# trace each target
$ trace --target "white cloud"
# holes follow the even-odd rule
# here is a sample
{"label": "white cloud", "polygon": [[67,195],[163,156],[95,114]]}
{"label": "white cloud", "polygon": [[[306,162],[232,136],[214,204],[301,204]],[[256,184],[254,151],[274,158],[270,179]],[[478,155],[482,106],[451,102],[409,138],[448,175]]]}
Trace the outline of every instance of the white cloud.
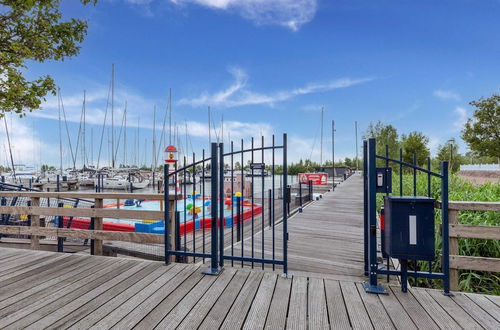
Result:
{"label": "white cloud", "polygon": [[453,91],[448,90],[444,90],[438,89],[433,92],[434,96],[444,100],[450,100],[459,101],[461,98],[459,94]]}
{"label": "white cloud", "polygon": [[456,107],[454,111],[456,118],[453,124],[454,127],[456,131],[459,131],[463,129],[463,127],[467,121],[468,117],[468,114],[466,109],[461,107]]}
{"label": "white cloud", "polygon": [[[7,124],[14,164],[40,165],[43,162],[56,157],[58,149],[56,145],[51,145],[43,141],[41,141],[34,127],[34,121],[28,117],[21,118],[16,115],[10,115],[6,114]],[[11,162],[10,158],[9,145],[5,128],[4,118],[0,119],[0,141],[2,141],[1,150],[3,156],[0,161],[11,168]]]}
{"label": "white cloud", "polygon": [[235,81],[227,88],[211,94],[207,92],[203,92],[200,96],[193,98],[184,98],[179,101],[179,104],[188,105],[195,107],[204,106],[235,107],[247,105],[256,105],[263,104],[272,105],[278,102],[282,102],[297,96],[328,91],[340,88],[345,88],[373,80],[375,78],[361,78],[357,79],[347,78],[341,78],[325,83],[310,83],[302,87],[289,90],[283,90],[268,94],[259,93],[249,90],[247,87],[248,75],[240,68],[232,68],[229,70]]}
{"label": "white cloud", "polygon": [[[244,18],[253,22],[257,25],[277,25],[285,27],[295,31],[299,30],[301,26],[309,22],[314,18],[317,8],[317,0],[169,0],[173,3],[177,5],[194,4],[210,8],[210,9],[237,13]],[[127,0],[136,2],[139,0]]]}

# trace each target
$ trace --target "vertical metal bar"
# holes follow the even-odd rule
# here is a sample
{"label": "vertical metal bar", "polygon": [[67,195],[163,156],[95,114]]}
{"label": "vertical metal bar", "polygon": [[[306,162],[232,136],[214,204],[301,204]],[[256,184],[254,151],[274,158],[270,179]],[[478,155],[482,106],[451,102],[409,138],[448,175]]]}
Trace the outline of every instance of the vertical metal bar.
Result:
{"label": "vertical metal bar", "polygon": [[[202,230],[202,235],[203,235],[202,239],[202,243],[203,247],[202,248],[203,254],[205,254],[205,216],[206,218],[205,209],[205,197],[206,199],[205,190],[205,151],[203,148],[202,153],[202,172],[203,178],[201,179],[202,183],[202,224],[201,222]],[[203,263],[205,263],[205,258],[203,258]]]}
{"label": "vertical metal bar", "polygon": [[[264,136],[261,136],[261,144],[262,148],[261,155],[262,162],[261,179],[261,203],[262,207],[261,222],[261,247],[262,251],[261,256],[263,260],[265,255],[264,248],[265,235],[264,232],[265,206],[265,187],[264,189],[265,183],[265,178],[264,174],[265,172],[265,168],[264,155],[265,157],[264,148]],[[262,269],[264,269],[264,264],[262,261]]]}
{"label": "vertical metal bar", "polygon": [[218,248],[217,229],[217,224],[218,210],[217,206],[218,178],[218,160],[217,155],[218,151],[218,147],[217,143],[211,143],[211,266],[204,273],[212,275],[217,275],[220,271],[218,265],[218,254],[217,250]]}
{"label": "vertical metal bar", "polygon": [[184,212],[184,216],[183,220],[184,226],[184,231],[183,235],[184,239],[183,245],[184,249],[184,252],[187,252],[187,232],[186,228],[187,212],[187,193],[186,176],[186,172],[187,168],[186,167],[186,156],[184,156],[183,159],[183,184],[183,188]]}
{"label": "vertical metal bar", "polygon": [[402,163],[401,163],[403,159],[403,155],[402,148],[399,149],[400,172],[399,174],[400,178],[399,182],[400,188],[400,196],[403,196],[403,167]]}
{"label": "vertical metal bar", "polygon": [[219,142],[219,203],[219,251],[220,255],[219,260],[219,264],[222,268],[224,265],[224,230],[225,226],[224,207],[224,144]]}
{"label": "vertical metal bar", "polygon": [[242,238],[241,223],[242,223],[241,214],[241,197],[239,196],[236,197],[237,215],[236,214],[237,220],[236,224],[237,228],[237,240],[238,242],[243,239]]}
{"label": "vertical metal bar", "polygon": [[447,161],[443,161],[441,164],[441,173],[442,177],[441,188],[441,195],[442,205],[441,209],[442,217],[442,239],[443,261],[443,270],[444,278],[443,280],[444,292],[446,295],[450,295],[450,288],[449,265],[449,239],[448,206],[448,176],[449,166]]}
{"label": "vertical metal bar", "polygon": [[272,189],[269,189],[268,192],[268,211],[269,223],[269,227],[272,227]]}
{"label": "vertical metal bar", "polygon": [[55,191],[60,192],[60,177],[59,173],[56,177],[56,188],[57,190]]}
{"label": "vertical metal bar", "polygon": [[[385,166],[385,181],[389,179],[389,146],[390,145],[386,144],[385,149],[385,155],[386,159]],[[384,233],[381,227],[381,243],[382,251],[384,250],[385,244],[385,237]],[[389,256],[387,256],[386,261],[386,267],[389,272],[390,269],[390,260]],[[387,282],[391,281],[390,280],[390,276],[388,273],[386,277]],[[389,189],[386,189],[386,196],[390,195],[389,194]],[[389,182],[385,182],[386,184],[386,188],[390,187],[389,186]]]}
{"label": "vertical metal bar", "polygon": [[[241,195],[242,193],[240,207],[239,211],[241,215],[239,218],[241,225],[240,231],[241,235],[240,239],[241,241],[241,257],[243,258],[244,256],[244,221],[242,217],[245,192],[245,188],[244,184],[245,180],[244,169],[244,142],[242,138],[241,141],[241,178],[242,176],[241,185]],[[242,259],[241,263],[241,267],[243,267],[244,263]]]}
{"label": "vertical metal bar", "polygon": [[[335,188],[335,184],[334,180],[335,174],[335,164],[334,157],[335,153],[334,153],[335,135],[335,123],[333,119],[332,121],[332,190],[336,189]],[[300,184],[300,179],[299,181],[299,186]],[[302,203],[301,206],[302,208]]]}
{"label": "vertical metal bar", "polygon": [[368,197],[367,174],[367,142],[365,139],[363,142],[363,188],[364,192],[363,196],[364,202],[363,201],[364,209],[363,213],[364,217],[364,266],[365,276],[368,276],[369,271],[368,250],[368,235],[369,231],[368,218]]}
{"label": "vertical metal bar", "polygon": [[[64,252],[64,238],[62,237],[58,237],[57,239],[58,243],[57,248],[58,252]],[[58,228],[63,228],[63,225],[64,217],[59,215],[57,218],[58,222],[57,223]],[[64,203],[60,202],[58,204],[59,209],[60,207],[61,209],[64,205]],[[3,202],[4,202],[2,199],[2,205],[4,205]]]}
{"label": "vertical metal bar", "polygon": [[369,231],[369,243],[368,247],[369,257],[369,278],[371,286],[377,286],[377,246],[376,223],[376,159],[375,155],[376,151],[376,140],[371,137],[368,141],[368,209]]}
{"label": "vertical metal bar", "polygon": [[[91,239],[90,244],[90,254],[93,255],[95,254],[94,248],[95,250],[95,244],[94,239]],[[95,224],[95,218],[93,217],[90,218],[89,230],[94,230]],[[93,208],[96,206],[92,205],[91,208]]]}
{"label": "vertical metal bar", "polygon": [[275,263],[274,265],[275,259],[275,137],[273,133],[272,138],[272,248],[273,268],[273,272],[275,269]]}
{"label": "vertical metal bar", "polygon": [[[192,182],[193,180],[192,188],[193,210],[193,229],[192,236],[193,244],[192,242],[193,247],[193,251],[191,252],[196,252],[196,220],[201,224],[199,217],[199,216],[196,211],[196,181],[195,170],[196,172],[195,164],[196,160],[194,151],[192,154]],[[197,258],[193,256],[193,263],[195,263]],[[199,218],[195,219],[195,214]]]}
{"label": "vertical metal bar", "polygon": [[[284,195],[283,202],[283,209],[285,210],[283,213],[283,270],[284,274],[288,274],[288,267],[287,263],[288,259],[287,252],[287,242],[288,238],[287,223],[288,215],[286,211],[287,203],[287,199]],[[287,135],[285,132],[283,135],[283,173],[284,187],[288,186],[287,185],[288,174],[287,163]]]}
{"label": "vertical metal bar", "polygon": [[254,206],[255,208],[254,199],[254,170],[253,166],[254,160],[254,139],[252,136],[251,141],[251,193],[251,244],[251,259],[252,257],[251,267],[254,268],[254,260],[253,262],[254,256]]}
{"label": "vertical metal bar", "polygon": [[428,169],[427,178],[427,195],[430,199],[431,195],[431,173],[430,175],[431,167],[431,160],[429,156],[427,159],[427,171]]}
{"label": "vertical metal bar", "polygon": [[299,183],[299,202],[300,206],[299,208],[299,212],[302,212],[302,203],[303,205],[302,198],[302,184],[300,180],[299,179],[298,185]]}
{"label": "vertical metal bar", "polygon": [[[169,232],[169,222],[171,221],[170,217],[169,206],[169,182],[168,178],[169,170],[169,164],[165,163],[163,168],[164,170],[164,228],[164,249],[165,263],[167,266],[170,262],[170,257],[167,251],[169,250],[170,246],[170,235],[175,234]],[[174,209],[176,207],[174,203]],[[176,203],[176,200],[173,202]]]}
{"label": "vertical metal bar", "polygon": [[[235,202],[234,195],[234,157],[233,153],[234,151],[234,145],[233,141],[230,142],[231,158],[231,191],[230,198],[232,226],[231,227],[231,256],[234,257],[234,228],[235,224],[234,211],[234,200]],[[231,266],[234,266],[234,260],[231,260]]]}
{"label": "vertical metal bar", "polygon": [[417,195],[417,191],[416,174],[416,154],[414,151],[413,156],[413,195],[415,196]]}

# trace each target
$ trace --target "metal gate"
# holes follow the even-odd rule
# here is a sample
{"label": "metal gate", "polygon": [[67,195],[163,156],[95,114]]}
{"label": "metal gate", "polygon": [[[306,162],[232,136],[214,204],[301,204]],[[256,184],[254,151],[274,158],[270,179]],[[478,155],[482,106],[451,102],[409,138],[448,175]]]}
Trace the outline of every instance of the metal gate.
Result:
{"label": "metal gate", "polygon": [[[449,274],[449,237],[448,214],[448,161],[441,162],[441,173],[431,171],[431,160],[427,156],[427,168],[417,166],[416,154],[413,154],[413,163],[404,162],[402,149],[399,150],[399,159],[393,159],[389,157],[389,148],[386,144],[385,155],[376,155],[376,140],[372,138],[363,142],[364,205],[364,255],[365,273],[369,278],[369,283],[364,284],[366,292],[375,293],[386,293],[385,289],[377,284],[377,275],[392,275],[401,276],[402,290],[406,291],[407,276],[415,278],[425,278],[431,280],[443,280],[444,294],[449,294],[450,287]],[[382,193],[388,196],[392,189],[392,181],[387,172],[391,172],[390,164],[398,164],[395,168],[399,170],[399,192],[398,196],[411,195],[415,196],[423,190],[417,192],[417,173],[424,173],[427,185],[424,189],[427,198],[431,198],[431,178],[436,176],[440,181],[441,230],[437,230],[436,237],[440,234],[442,239],[441,264],[441,272],[433,272],[433,261],[428,261],[427,270],[420,270],[415,260],[412,271],[407,271],[408,261],[402,262],[400,270],[391,270],[389,266],[389,257],[382,252],[382,257],[387,259],[387,267],[377,261],[377,249],[379,245],[377,241],[377,193]],[[403,181],[403,173],[405,169],[412,174],[412,186],[411,192],[405,189]],[[387,178],[380,190],[377,181],[377,175]],[[377,168],[377,160],[385,166]],[[385,245],[381,234],[381,246]]]}
{"label": "metal gate", "polygon": [[[288,237],[287,224],[289,196],[289,188],[287,178],[287,135],[283,134],[282,144],[276,145],[274,134],[267,146],[262,136],[258,147],[252,137],[247,147],[242,139],[237,147],[234,142],[229,142],[229,147],[225,147],[224,143],[211,143],[210,157],[206,157],[204,149],[199,161],[193,152],[190,164],[185,156],[181,166],[174,164],[174,169],[164,166],[164,185],[165,201],[175,199],[175,219],[170,219],[170,214],[165,206],[165,258],[167,265],[173,255],[178,262],[204,262],[210,258],[210,265],[204,273],[215,275],[219,273],[226,262],[232,266],[237,265],[254,267],[259,264],[263,270],[266,264],[272,266],[273,271],[278,266],[282,267],[283,273],[287,274],[287,243]],[[174,226],[169,226],[170,220],[174,221]]]}

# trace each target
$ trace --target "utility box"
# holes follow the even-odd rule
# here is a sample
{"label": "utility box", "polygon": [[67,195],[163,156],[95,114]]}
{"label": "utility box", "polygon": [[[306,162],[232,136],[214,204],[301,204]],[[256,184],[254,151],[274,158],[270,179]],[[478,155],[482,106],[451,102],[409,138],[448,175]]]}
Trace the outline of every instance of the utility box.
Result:
{"label": "utility box", "polygon": [[384,252],[388,255],[394,258],[410,260],[434,260],[435,254],[435,239],[434,210],[435,200],[427,197],[391,196],[386,196],[384,201],[385,219],[385,228],[384,233],[385,241]]}
{"label": "utility box", "polygon": [[376,168],[376,192],[379,193],[391,193],[392,191],[392,168],[388,167],[386,168]]}

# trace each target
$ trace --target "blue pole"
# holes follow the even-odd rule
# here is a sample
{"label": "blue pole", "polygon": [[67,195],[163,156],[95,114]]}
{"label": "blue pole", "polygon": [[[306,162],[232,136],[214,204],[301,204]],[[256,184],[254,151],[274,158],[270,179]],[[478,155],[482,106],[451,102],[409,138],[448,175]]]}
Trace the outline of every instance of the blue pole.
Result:
{"label": "blue pole", "polygon": [[[169,189],[168,180],[169,168],[169,164],[164,164],[164,181],[163,179],[164,185],[164,240],[165,244],[164,247],[165,263],[166,265],[170,264],[169,256],[168,251],[170,247],[170,241],[169,224],[170,220],[169,203]],[[176,201],[173,202],[176,203]]]}
{"label": "blue pole", "polygon": [[443,161],[441,164],[441,172],[442,176],[441,189],[442,211],[442,239],[443,261],[443,265],[442,265],[444,277],[443,281],[444,291],[444,295],[450,295],[450,289],[449,266],[449,234],[448,211],[448,174],[449,168],[448,161]]}
{"label": "blue pole", "polygon": [[[284,194],[283,199],[283,263],[284,261],[283,270],[284,274],[288,276],[288,271],[287,262],[288,258],[287,253],[287,242],[288,238],[287,223],[287,216],[288,218],[287,209],[287,201],[288,197],[287,194]],[[287,185],[287,178],[288,174],[287,167],[287,135],[286,132],[283,136],[283,185],[286,189]]]}
{"label": "blue pole", "polygon": [[364,212],[364,264],[365,276],[368,276],[369,271],[368,250],[368,227],[369,229],[368,222],[368,197],[367,174],[367,147],[368,143],[365,139],[363,142],[363,184],[364,194],[363,198]]}
{"label": "blue pole", "polygon": [[387,294],[383,286],[378,285],[377,280],[378,263],[377,262],[377,246],[376,213],[376,141],[373,137],[368,140],[368,186],[368,222],[369,226],[368,241],[369,276],[369,283],[363,283],[366,293]]}
{"label": "blue pole", "polygon": [[218,227],[217,229],[218,206],[217,201],[218,203],[218,161],[217,157],[218,153],[218,147],[217,143],[211,143],[211,262],[210,267],[206,269],[203,273],[209,275],[216,275],[220,274],[221,270],[218,264],[218,242],[217,235]]}

